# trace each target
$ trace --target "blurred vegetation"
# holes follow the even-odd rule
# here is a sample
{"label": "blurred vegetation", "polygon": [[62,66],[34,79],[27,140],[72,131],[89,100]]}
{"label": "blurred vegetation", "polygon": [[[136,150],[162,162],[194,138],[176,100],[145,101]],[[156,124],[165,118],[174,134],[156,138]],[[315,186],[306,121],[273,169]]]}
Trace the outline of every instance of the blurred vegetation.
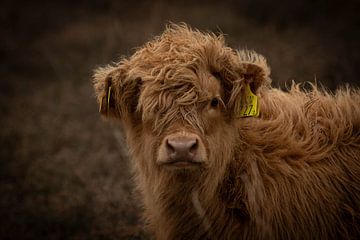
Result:
{"label": "blurred vegetation", "polygon": [[140,218],[141,207],[137,195],[133,191],[133,181],[120,127],[115,123],[105,123],[99,116],[90,79],[94,68],[118,59],[123,55],[130,55],[139,46],[161,32],[167,22],[185,22],[200,29],[224,33],[229,45],[235,48],[253,49],[267,57],[271,67],[274,86],[283,87],[291,82],[316,81],[331,89],[347,83],[358,87],[360,42],[358,1],[311,1],[251,0],[237,1],[233,0],[219,1],[111,1],[107,0],[79,1],[8,1],[3,1],[0,11],[1,40],[0,44],[1,72],[0,89],[0,196],[0,239],[146,239]]}

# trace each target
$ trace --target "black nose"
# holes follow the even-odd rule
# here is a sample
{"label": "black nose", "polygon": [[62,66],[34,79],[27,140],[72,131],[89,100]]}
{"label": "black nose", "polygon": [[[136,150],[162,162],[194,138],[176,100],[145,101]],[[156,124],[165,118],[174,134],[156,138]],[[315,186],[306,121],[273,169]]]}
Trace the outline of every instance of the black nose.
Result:
{"label": "black nose", "polygon": [[190,162],[194,161],[194,157],[195,157],[198,146],[198,141],[196,138],[184,137],[176,137],[174,138],[170,138],[166,140],[166,146],[170,162]]}

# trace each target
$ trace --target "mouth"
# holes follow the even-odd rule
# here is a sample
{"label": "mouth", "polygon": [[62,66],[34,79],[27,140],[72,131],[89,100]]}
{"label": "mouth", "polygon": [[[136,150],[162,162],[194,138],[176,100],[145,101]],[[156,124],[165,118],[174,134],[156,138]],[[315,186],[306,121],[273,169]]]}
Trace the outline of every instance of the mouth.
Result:
{"label": "mouth", "polygon": [[179,169],[196,168],[201,167],[203,164],[203,162],[193,161],[188,161],[184,160],[186,161],[171,161],[162,163],[161,165],[167,168]]}

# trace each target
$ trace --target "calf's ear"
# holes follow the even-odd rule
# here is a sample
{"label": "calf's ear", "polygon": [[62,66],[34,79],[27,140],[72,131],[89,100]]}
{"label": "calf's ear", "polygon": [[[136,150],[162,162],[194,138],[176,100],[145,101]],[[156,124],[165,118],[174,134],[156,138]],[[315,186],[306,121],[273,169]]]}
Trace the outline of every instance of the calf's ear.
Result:
{"label": "calf's ear", "polygon": [[253,51],[243,50],[237,52],[238,62],[238,68],[237,72],[239,73],[241,79],[242,84],[249,84],[252,91],[255,95],[258,92],[259,88],[263,86],[265,87],[269,86],[271,81],[269,77],[270,73],[270,68],[267,63],[265,58],[261,55]]}
{"label": "calf's ear", "polygon": [[261,88],[265,88],[270,86],[270,69],[267,63],[265,58],[261,55],[253,51],[244,50],[242,51],[237,51],[235,57],[236,58],[232,62],[233,71],[236,72],[235,76],[231,80],[231,84],[228,100],[228,107],[232,110],[235,115],[239,115],[240,112],[243,107],[250,89],[252,93],[256,95],[259,93]]}
{"label": "calf's ear", "polygon": [[99,107],[99,112],[103,115],[107,117],[123,118],[127,116],[132,110],[137,103],[138,88],[139,79],[134,80],[128,77],[129,65],[125,62],[121,62],[116,65],[109,65],[105,67],[100,67],[94,70],[93,81],[95,93],[98,101]]}

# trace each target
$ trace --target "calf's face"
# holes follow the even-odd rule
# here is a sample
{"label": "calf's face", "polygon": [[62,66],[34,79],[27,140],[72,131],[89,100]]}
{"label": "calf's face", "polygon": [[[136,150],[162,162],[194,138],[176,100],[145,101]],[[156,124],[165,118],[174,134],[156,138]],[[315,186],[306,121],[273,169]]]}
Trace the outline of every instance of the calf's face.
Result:
{"label": "calf's face", "polygon": [[245,95],[245,84],[250,84],[254,93],[268,78],[269,70],[263,57],[253,52],[237,52],[225,46],[221,38],[204,34],[186,29],[178,29],[179,31],[170,30],[159,38],[147,44],[128,59],[124,59],[118,64],[97,69],[94,76],[94,86],[100,106],[100,111],[103,115],[121,120],[127,133],[129,147],[133,155],[143,168],[165,170],[191,170],[218,169],[226,165],[225,161],[229,160],[235,143],[236,130],[232,124],[239,116],[242,101]]}
{"label": "calf's face", "polygon": [[217,143],[214,147],[211,139],[215,140],[221,136],[227,124],[225,120],[226,116],[225,107],[223,100],[223,90],[219,80],[209,73],[200,75],[193,73],[186,76],[178,76],[180,80],[175,79],[168,83],[163,83],[163,85],[169,84],[163,89],[154,86],[153,83],[143,83],[143,87],[139,97],[138,109],[141,114],[141,123],[143,126],[141,136],[146,136],[151,143],[150,145],[155,146],[151,150],[155,164],[165,169],[184,169],[205,168],[209,166],[212,153],[210,150],[216,149]]}

